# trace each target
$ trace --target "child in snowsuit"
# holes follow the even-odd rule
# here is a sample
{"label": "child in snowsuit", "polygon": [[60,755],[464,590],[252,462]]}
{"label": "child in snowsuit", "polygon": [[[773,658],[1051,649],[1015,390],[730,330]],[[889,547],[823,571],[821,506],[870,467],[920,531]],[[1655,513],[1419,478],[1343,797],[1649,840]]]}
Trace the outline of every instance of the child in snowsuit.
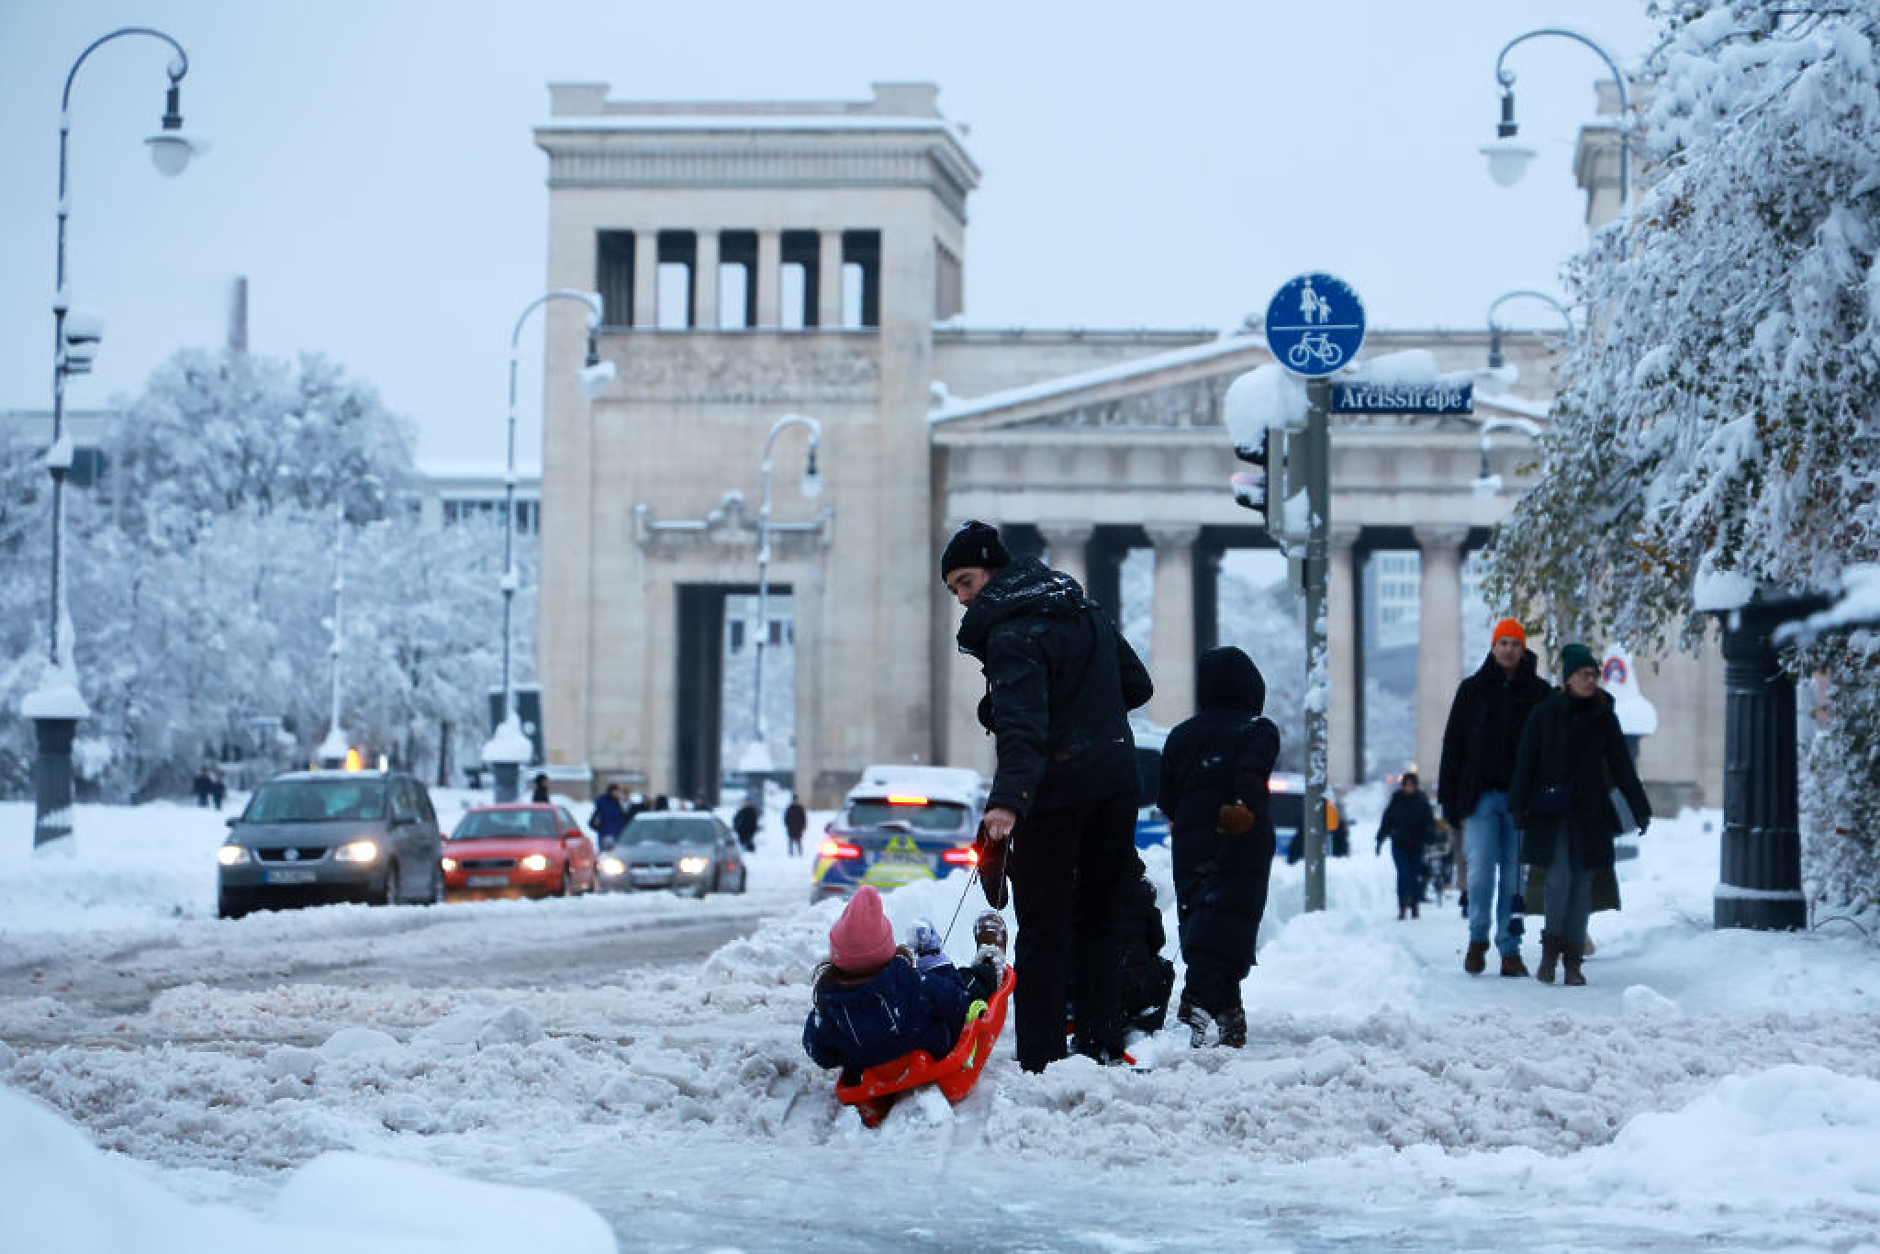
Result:
{"label": "child in snowsuit", "polygon": [[965,985],[973,998],[990,1001],[1003,978],[1005,959],[1005,926],[1003,918],[996,910],[985,910],[979,915],[974,927],[974,936],[977,947],[973,963],[963,969],[956,966],[944,949],[939,932],[928,919],[917,920],[909,947],[914,952],[916,968],[921,972],[936,971],[953,975]]}
{"label": "child in snowsuit", "polygon": [[939,1059],[955,1045],[974,997],[958,976],[942,969],[919,970],[911,951],[896,945],[893,929],[883,913],[878,891],[866,884],[852,897],[830,932],[829,960],[818,967],[813,980],[814,1005],[804,1024],[803,1045],[809,1057],[820,1067],[842,1067],[842,1083],[858,1083],[864,1070],[920,1049]]}
{"label": "child in snowsuit", "polygon": [[1208,650],[1197,662],[1197,714],[1172,729],[1164,746],[1157,805],[1170,819],[1180,945],[1187,970],[1176,1019],[1190,1029],[1192,1046],[1204,1044],[1210,1027],[1218,1027],[1218,1043],[1236,1048],[1246,1043],[1246,1022],[1240,988],[1253,962],[1258,927],[1263,914],[1276,839],[1270,816],[1269,778],[1280,749],[1279,729],[1263,716],[1264,680],[1247,654],[1232,646]]}

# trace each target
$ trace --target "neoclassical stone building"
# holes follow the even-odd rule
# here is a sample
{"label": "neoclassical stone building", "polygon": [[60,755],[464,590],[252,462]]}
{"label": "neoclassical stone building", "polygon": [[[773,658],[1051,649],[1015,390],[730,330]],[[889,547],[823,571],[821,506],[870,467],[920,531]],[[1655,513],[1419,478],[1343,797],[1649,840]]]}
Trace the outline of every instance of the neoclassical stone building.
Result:
{"label": "neoclassical stone building", "polygon": [[[952,645],[958,614],[933,569],[945,530],[967,516],[1000,523],[1016,548],[1042,552],[1114,604],[1119,560],[1130,548],[1154,548],[1152,716],[1167,725],[1191,712],[1193,657],[1217,638],[1213,575],[1225,550],[1269,543],[1225,487],[1236,466],[1220,422],[1220,398],[1234,377],[1271,359],[1258,332],[979,331],[963,328],[967,201],[981,174],[928,83],[877,84],[865,102],[626,103],[609,99],[606,84],[552,85],[551,118],[534,132],[550,162],[548,286],[599,290],[608,309],[601,347],[619,375],[592,404],[571,379],[547,371],[542,467],[540,671],[549,760],[687,795],[711,790],[723,769],[718,750],[724,599],[755,588],[762,452],[777,420],[796,413],[820,423],[821,498],[807,502],[792,489],[805,432],[779,432],[770,522],[769,590],[790,593],[794,610],[796,785],[818,804],[831,804],[868,762],[905,759],[987,766],[989,746],[972,721],[978,669]],[[1507,336],[1521,379],[1507,395],[1479,395],[1474,416],[1339,415],[1333,422],[1332,782],[1358,783],[1362,686],[1358,567],[1372,551],[1414,549],[1421,555],[1416,754],[1433,771],[1448,701],[1463,670],[1461,561],[1509,510],[1526,440],[1504,432],[1489,450],[1505,488],[1478,492],[1484,418],[1545,416],[1552,362],[1539,335]],[[1652,684],[1663,720],[1642,761],[1645,775],[1717,798],[1722,687],[1701,665],[1677,663]],[[1487,333],[1373,331],[1363,356],[1425,348],[1449,371],[1482,364]],[[549,307],[549,359],[578,360],[584,322],[568,304]]]}

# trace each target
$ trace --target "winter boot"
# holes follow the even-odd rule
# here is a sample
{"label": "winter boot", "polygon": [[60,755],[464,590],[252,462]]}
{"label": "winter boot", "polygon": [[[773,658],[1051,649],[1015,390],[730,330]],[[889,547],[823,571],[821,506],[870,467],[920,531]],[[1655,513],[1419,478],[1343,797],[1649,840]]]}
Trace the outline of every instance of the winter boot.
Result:
{"label": "winter boot", "polygon": [[1411,919],[1416,919],[1420,917],[1419,904],[1413,902],[1409,907]]}
{"label": "winter boot", "polygon": [[1500,976],[1526,978],[1530,973],[1520,954],[1516,953],[1503,955],[1501,959]]}
{"label": "winter boot", "polygon": [[1221,1046],[1233,1048],[1243,1048],[1247,1042],[1247,1027],[1244,1007],[1237,1006],[1222,1012],[1216,1019],[1218,1030],[1218,1042]]}
{"label": "winter boot", "polygon": [[1565,972],[1563,982],[1564,986],[1584,986],[1586,982],[1581,970],[1584,954],[1569,947],[1562,946],[1562,956]]}
{"label": "winter boot", "polygon": [[1192,1004],[1184,994],[1180,1002],[1176,1017],[1177,1021],[1190,1029],[1190,1048],[1200,1048],[1206,1044],[1209,1029],[1214,1025],[1214,1017],[1202,1008]]}
{"label": "winter boot", "polygon": [[1397,917],[1398,921],[1402,921],[1406,918],[1407,912],[1407,908],[1400,903]]}
{"label": "winter boot", "polygon": [[1590,957],[1594,955],[1595,951],[1595,946],[1593,941],[1589,935],[1585,940],[1582,952],[1582,957]]}
{"label": "winter boot", "polygon": [[1489,946],[1488,941],[1470,941],[1464,959],[1464,971],[1474,976],[1484,972],[1486,965],[1486,956]]}
{"label": "winter boot", "polygon": [[1550,985],[1555,982],[1558,962],[1562,954],[1562,946],[1547,933],[1543,931],[1541,935],[1542,952],[1540,964],[1535,974],[1539,981]]}

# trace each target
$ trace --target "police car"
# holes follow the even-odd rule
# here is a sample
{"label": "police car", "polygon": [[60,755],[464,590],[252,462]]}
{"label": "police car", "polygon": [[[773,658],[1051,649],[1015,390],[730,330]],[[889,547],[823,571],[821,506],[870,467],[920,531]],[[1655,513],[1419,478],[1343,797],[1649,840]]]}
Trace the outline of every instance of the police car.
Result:
{"label": "police car", "polygon": [[987,787],[978,772],[964,768],[884,764],[867,767],[828,826],[812,872],[811,901],[848,896],[865,883],[885,892],[911,882],[940,879],[957,870],[971,871],[978,863],[974,845]]}

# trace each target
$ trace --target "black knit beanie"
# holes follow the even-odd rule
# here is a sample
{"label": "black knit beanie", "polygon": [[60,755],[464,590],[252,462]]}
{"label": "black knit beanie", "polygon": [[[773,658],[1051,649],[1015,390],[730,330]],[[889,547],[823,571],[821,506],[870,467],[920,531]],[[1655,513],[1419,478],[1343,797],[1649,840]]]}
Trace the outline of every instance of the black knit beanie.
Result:
{"label": "black knit beanie", "polygon": [[950,572],[963,567],[974,566],[994,570],[1004,567],[1010,559],[996,528],[975,520],[968,520],[949,540],[941,554],[940,574],[943,581]]}

